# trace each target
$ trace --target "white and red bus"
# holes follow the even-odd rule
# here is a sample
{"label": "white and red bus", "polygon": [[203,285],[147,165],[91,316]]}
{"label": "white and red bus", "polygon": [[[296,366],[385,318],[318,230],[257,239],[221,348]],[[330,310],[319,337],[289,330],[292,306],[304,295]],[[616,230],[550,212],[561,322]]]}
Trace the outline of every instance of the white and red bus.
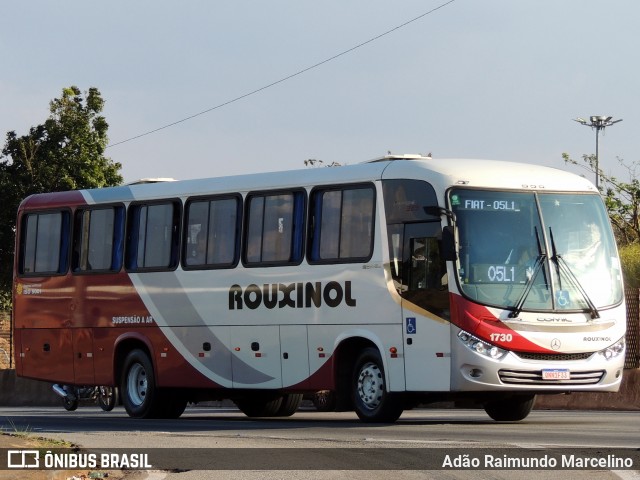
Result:
{"label": "white and red bus", "polygon": [[354,410],[363,421],[396,421],[406,406],[422,402],[465,399],[480,403],[495,420],[519,420],[528,416],[537,394],[619,390],[625,354],[625,309],[620,265],[610,224],[601,197],[589,180],[560,170],[525,164],[401,155],[350,166],[208,179],[155,183],[35,195],[23,200],[18,212],[13,301],[17,375],[67,385],[118,385],[125,409],[131,417],[178,417],[188,402],[231,398],[248,416],[286,416],[295,412],[304,394],[327,389],[334,393],[337,410]]}

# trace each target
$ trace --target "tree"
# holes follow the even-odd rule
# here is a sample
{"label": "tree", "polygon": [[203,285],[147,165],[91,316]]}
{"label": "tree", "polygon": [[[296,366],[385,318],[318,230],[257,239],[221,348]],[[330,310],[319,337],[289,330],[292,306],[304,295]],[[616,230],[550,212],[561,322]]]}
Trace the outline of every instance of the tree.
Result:
{"label": "tree", "polygon": [[[304,164],[306,167],[313,168],[317,168],[323,165],[324,161],[323,160],[315,159],[306,159],[308,160],[304,160]],[[336,167],[341,166],[343,165],[339,163],[334,161],[330,164],[324,165],[326,167]]]}
{"label": "tree", "polygon": [[[637,177],[636,172],[639,165],[635,162],[629,164],[618,158],[619,164],[629,172],[629,182],[623,182],[612,176],[605,175],[601,170],[598,172],[600,189],[613,227],[617,242],[620,247],[633,244],[640,243],[640,182]],[[583,161],[587,167],[595,175],[596,155],[583,155]],[[576,165],[581,165],[576,161],[571,159],[567,153],[562,154],[565,163]]]}
{"label": "tree", "polygon": [[114,162],[103,154],[108,143],[106,119],[100,115],[105,105],[98,88],[91,88],[83,95],[77,86],[62,89],[62,96],[50,101],[50,116],[43,124],[32,127],[27,135],[19,136],[13,131],[8,132],[0,160],[0,190],[2,194],[2,203],[0,207],[0,309],[8,307],[11,294],[12,270],[16,214],[20,201],[31,194],[85,188],[96,188],[121,184],[123,179],[120,174],[121,164]]}
{"label": "tree", "polygon": [[[636,174],[638,166],[637,162],[625,163],[622,159],[618,159],[620,165],[626,169],[629,175],[629,182],[622,182],[612,176],[607,176],[600,169],[599,173],[599,184],[620,252],[621,264],[626,287],[640,288],[640,184]],[[583,155],[583,161],[587,167],[595,175],[596,155]],[[580,165],[577,161],[571,159],[567,153],[562,154],[565,163]]]}

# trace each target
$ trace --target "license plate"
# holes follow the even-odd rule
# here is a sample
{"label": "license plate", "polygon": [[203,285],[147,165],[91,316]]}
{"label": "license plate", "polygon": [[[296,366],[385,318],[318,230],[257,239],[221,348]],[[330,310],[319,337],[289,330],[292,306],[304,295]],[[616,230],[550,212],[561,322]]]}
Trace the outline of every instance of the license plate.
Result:
{"label": "license plate", "polygon": [[567,369],[542,369],[542,380],[570,380],[570,371]]}

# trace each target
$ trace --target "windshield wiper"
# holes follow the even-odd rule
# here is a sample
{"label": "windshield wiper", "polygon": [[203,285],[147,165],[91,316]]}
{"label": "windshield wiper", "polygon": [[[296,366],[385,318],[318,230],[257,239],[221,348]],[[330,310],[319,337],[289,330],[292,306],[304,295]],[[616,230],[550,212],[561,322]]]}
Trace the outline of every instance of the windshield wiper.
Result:
{"label": "windshield wiper", "polygon": [[508,315],[509,318],[517,318],[522,310],[525,302],[533,286],[535,279],[543,265],[547,255],[543,252],[537,227],[534,227],[537,241],[538,255],[532,269],[532,274],[527,279],[524,290],[513,310]]}
{"label": "windshield wiper", "polygon": [[562,291],[562,277],[561,273],[563,273],[568,277],[570,281],[582,296],[588,305],[588,310],[592,319],[600,318],[599,312],[582,285],[567,263],[557,251],[552,230],[550,226],[549,228],[550,238],[553,256],[550,258],[556,265],[560,291]]}

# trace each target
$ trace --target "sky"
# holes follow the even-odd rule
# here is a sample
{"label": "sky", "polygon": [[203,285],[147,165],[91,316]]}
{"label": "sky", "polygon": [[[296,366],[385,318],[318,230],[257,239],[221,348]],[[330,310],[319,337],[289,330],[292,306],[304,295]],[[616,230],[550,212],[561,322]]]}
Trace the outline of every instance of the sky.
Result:
{"label": "sky", "polygon": [[[0,135],[12,130],[21,136],[48,118],[50,100],[60,97],[63,87],[98,88],[106,103],[103,113],[109,125],[108,157],[121,164],[125,183],[148,177],[196,178],[303,168],[306,158],[351,165],[390,153],[429,153],[438,158],[489,158],[554,166],[592,177],[584,168],[564,166],[563,151],[576,159],[595,152],[596,132],[571,120],[598,114],[624,120],[606,129],[600,140],[600,166],[605,172],[627,181],[630,173],[617,162],[640,162],[640,29],[640,3],[636,0],[445,0],[288,0],[255,1],[185,0],[111,0],[107,2],[31,0],[4,2],[0,22]],[[143,134],[177,122],[154,133]]]}

